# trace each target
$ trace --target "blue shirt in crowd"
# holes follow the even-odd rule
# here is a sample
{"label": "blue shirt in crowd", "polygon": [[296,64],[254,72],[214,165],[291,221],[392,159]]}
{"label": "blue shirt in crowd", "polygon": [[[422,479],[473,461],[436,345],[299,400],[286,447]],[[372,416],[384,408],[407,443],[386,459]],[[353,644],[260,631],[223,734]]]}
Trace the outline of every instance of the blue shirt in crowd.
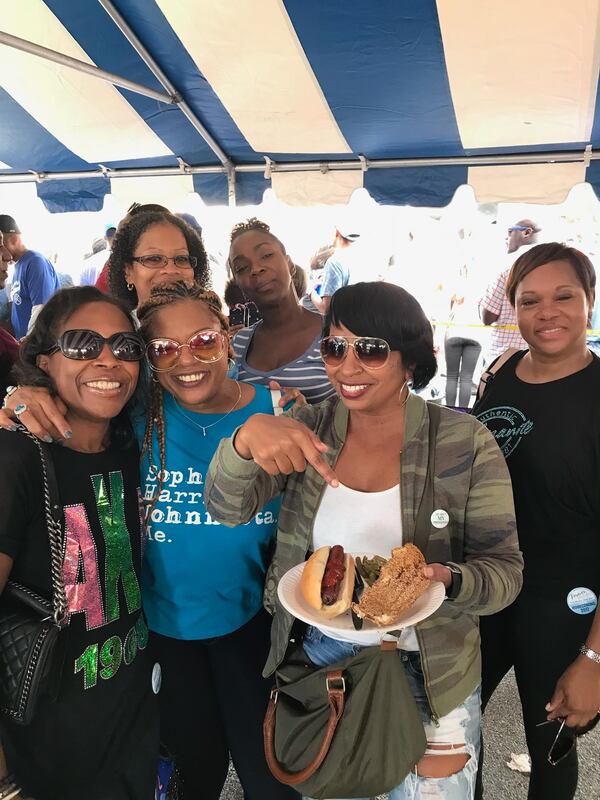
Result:
{"label": "blue shirt in crowd", "polygon": [[28,250],[16,261],[11,286],[11,295],[12,305],[11,320],[15,337],[19,340],[27,334],[29,324],[33,307],[47,302],[50,298],[60,287],[59,280],[52,264],[46,257],[39,252]]}
{"label": "blue shirt in crowd", "polygon": [[[261,608],[265,576],[276,531],[279,500],[271,501],[246,525],[229,528],[214,521],[206,510],[203,499],[204,484],[209,464],[222,438],[230,435],[254,413],[273,413],[272,397],[268,389],[256,385],[256,396],[248,405],[227,415],[196,414],[180,407],[171,395],[164,393],[164,410],[168,436],[163,484],[149,522],[142,582],[143,602],[150,630],[168,637],[185,640],[203,639],[228,634],[248,622]],[[159,451],[155,435],[152,466],[145,453],[142,463],[142,491],[145,503],[151,503],[158,491]],[[144,423],[141,419],[136,426],[141,439]],[[205,436],[198,425],[207,428]]]}

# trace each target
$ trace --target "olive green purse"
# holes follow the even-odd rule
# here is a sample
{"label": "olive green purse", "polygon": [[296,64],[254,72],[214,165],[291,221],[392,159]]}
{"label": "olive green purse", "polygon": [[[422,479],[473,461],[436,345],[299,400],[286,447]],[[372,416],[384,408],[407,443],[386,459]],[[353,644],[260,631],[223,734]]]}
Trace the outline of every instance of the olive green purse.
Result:
{"label": "olive green purse", "polygon": [[[305,656],[300,637],[296,637],[275,676],[276,685],[272,692],[263,727],[266,760],[274,777],[313,798],[361,798],[385,793],[399,785],[425,753],[426,741],[422,719],[409,686],[404,667],[398,654],[396,641],[383,641],[380,647],[365,647],[355,655],[331,665],[318,668]],[[428,402],[429,420],[429,452],[426,482],[415,525],[415,542],[426,542],[429,535],[433,505],[433,484],[436,438],[440,415],[438,407]]]}

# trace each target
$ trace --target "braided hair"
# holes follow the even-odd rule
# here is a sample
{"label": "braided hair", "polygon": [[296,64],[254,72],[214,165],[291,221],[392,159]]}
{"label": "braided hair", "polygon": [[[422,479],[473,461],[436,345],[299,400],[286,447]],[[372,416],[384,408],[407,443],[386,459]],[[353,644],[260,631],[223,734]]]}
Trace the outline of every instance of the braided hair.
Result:
{"label": "braided hair", "polygon": [[141,211],[120,224],[114,237],[109,263],[109,282],[111,294],[121,300],[130,308],[135,308],[139,302],[135,288],[129,292],[125,275],[126,267],[131,264],[139,238],[148,228],[156,224],[169,224],[179,229],[185,238],[190,256],[195,257],[197,261],[194,271],[194,282],[204,288],[210,287],[210,271],[206,252],[201,238],[196,231],[183,220],[167,211]]}
{"label": "braided hair", "polygon": [[[189,300],[203,303],[218,321],[222,331],[228,338],[229,334],[228,320],[222,311],[221,301],[216,293],[196,285],[190,287],[183,280],[170,285],[157,286],[152,289],[150,299],[142,304],[138,310],[137,315],[141,324],[140,332],[145,341],[149,342],[153,337],[153,323],[157,311],[178,302]],[[150,465],[153,461],[153,441],[155,430],[158,442],[160,470],[158,476],[158,488],[147,513],[148,521],[162,489],[166,465],[166,426],[164,413],[163,390],[158,380],[153,376],[151,383],[145,428],[141,451],[141,459],[147,452]],[[228,356],[233,358],[233,348],[229,345]]]}
{"label": "braided hair", "polygon": [[232,229],[230,236],[230,244],[241,235],[251,231],[259,231],[267,234],[273,238],[279,245],[286,256],[287,254],[285,247],[281,241],[272,233],[268,224],[255,217],[253,217],[241,222],[237,223]]}

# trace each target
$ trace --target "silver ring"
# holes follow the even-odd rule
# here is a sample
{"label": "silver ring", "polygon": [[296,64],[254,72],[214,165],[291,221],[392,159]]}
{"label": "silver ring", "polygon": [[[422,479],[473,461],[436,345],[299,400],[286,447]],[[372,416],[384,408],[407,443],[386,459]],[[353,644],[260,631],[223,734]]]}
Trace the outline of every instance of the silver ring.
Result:
{"label": "silver ring", "polygon": [[27,411],[28,407],[25,403],[20,403],[15,407],[14,412],[15,416],[19,417],[22,414],[26,411]]}
{"label": "silver ring", "polygon": [[20,387],[16,386],[8,386],[5,395],[3,399],[2,408],[6,408],[8,398]]}

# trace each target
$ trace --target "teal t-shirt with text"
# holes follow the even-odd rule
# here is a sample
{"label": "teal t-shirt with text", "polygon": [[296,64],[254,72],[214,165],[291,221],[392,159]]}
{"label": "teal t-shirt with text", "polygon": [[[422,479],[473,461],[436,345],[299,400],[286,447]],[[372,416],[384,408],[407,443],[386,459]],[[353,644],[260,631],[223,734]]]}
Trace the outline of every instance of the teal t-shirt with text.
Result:
{"label": "teal t-shirt with text", "polygon": [[[256,386],[256,396],[248,405],[222,418],[223,414],[197,414],[180,407],[171,395],[164,393],[164,410],[167,433],[166,466],[162,487],[148,522],[142,585],[143,603],[150,630],[165,636],[186,640],[202,639],[224,635],[236,630],[251,619],[261,608],[265,575],[276,531],[279,500],[271,501],[247,524],[232,529],[217,523],[206,510],[203,499],[204,483],[209,464],[222,438],[231,436],[235,429],[255,413],[273,413],[271,392],[262,386]],[[160,463],[158,444],[155,435],[152,462],[144,454],[141,470],[143,499],[150,504],[158,492]],[[143,421],[139,421],[138,434],[143,433]],[[207,428],[205,436],[198,424]]]}

